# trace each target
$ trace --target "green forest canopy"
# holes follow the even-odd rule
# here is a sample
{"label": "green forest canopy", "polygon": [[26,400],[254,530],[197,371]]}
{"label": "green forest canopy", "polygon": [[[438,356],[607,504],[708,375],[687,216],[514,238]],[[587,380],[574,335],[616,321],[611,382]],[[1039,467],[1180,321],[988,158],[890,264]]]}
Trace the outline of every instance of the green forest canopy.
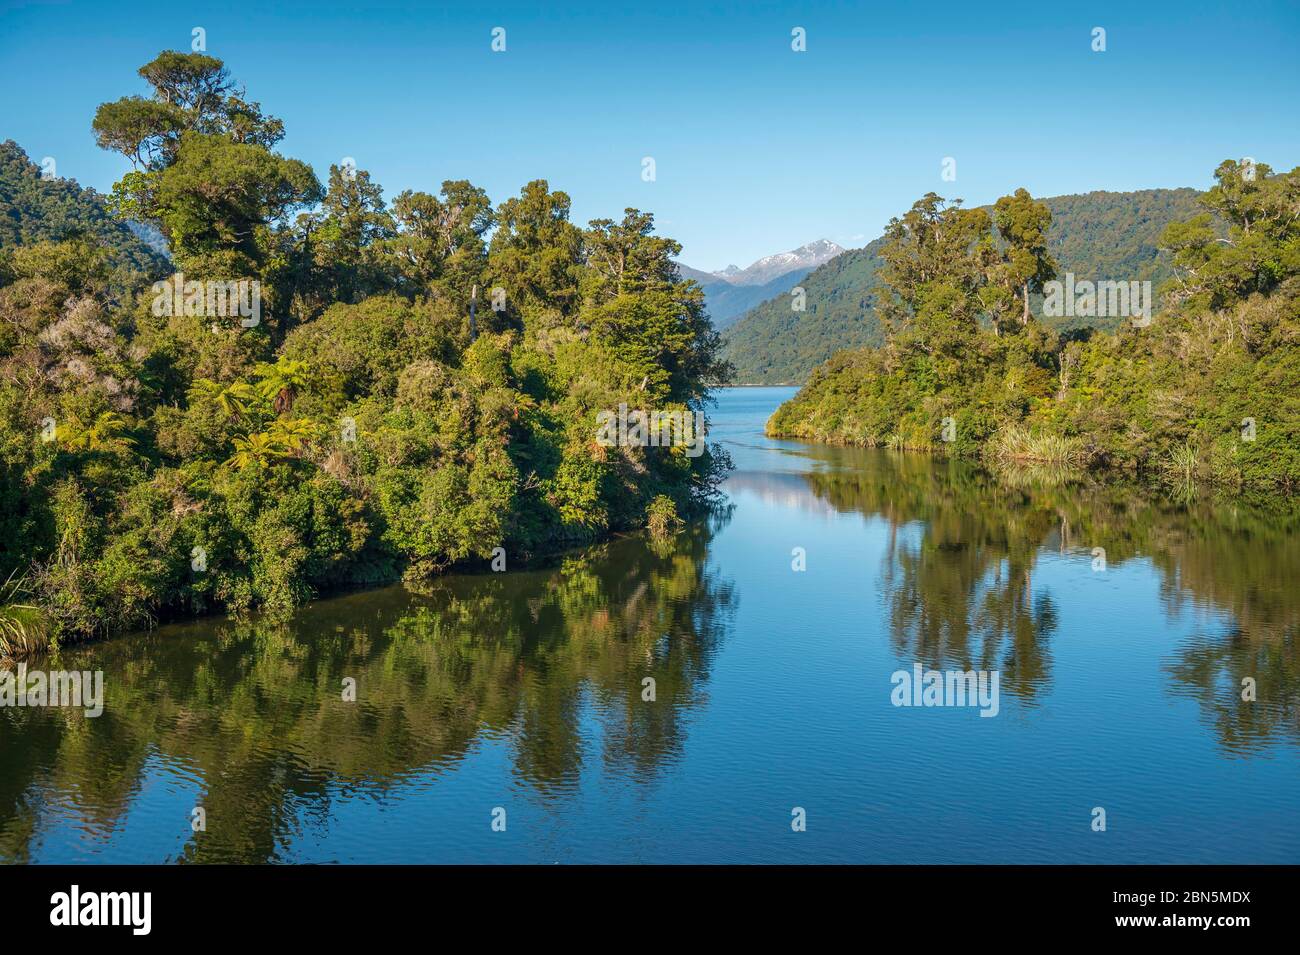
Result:
{"label": "green forest canopy", "polygon": [[104,249],[113,268],[156,276],[168,270],[168,259],[139,239],[128,225],[113,217],[100,195],[91,189],[82,189],[73,181],[53,177],[43,178],[43,172],[13,140],[0,142],[0,263],[13,248],[43,241],[57,241],[87,236]]}
{"label": "green forest canopy", "polygon": [[[736,382],[758,384],[802,383],[816,367],[842,349],[882,344],[883,331],[875,310],[880,283],[882,237],[862,248],[845,252],[805,277],[799,284],[806,291],[806,310],[794,312],[788,292],[757,306],[724,331],[724,357],[735,366]],[[1052,217],[1046,244],[1061,273],[1072,272],[1080,279],[1151,280],[1156,289],[1173,275],[1172,257],[1158,247],[1161,233],[1169,223],[1190,218],[1200,212],[1197,190],[1185,188],[1118,193],[1100,192],[1043,199]],[[1068,331],[1088,326],[1114,330],[1117,320],[1042,319],[1056,330]],[[1030,301],[1035,314],[1042,318],[1039,295]]]}
{"label": "green forest canopy", "polygon": [[1277,176],[1264,164],[1246,166],[1229,159],[1215,170],[1216,185],[1201,197],[1199,214],[1167,225],[1159,243],[1170,250],[1173,274],[1164,291],[1164,309],[1148,324],[1130,321],[1113,333],[1062,335],[1031,315],[1023,321],[1008,320],[1006,266],[1017,250],[993,243],[993,228],[1005,237],[1005,220],[982,210],[965,210],[929,194],[892,223],[880,250],[882,289],[879,308],[886,332],[882,346],[837,352],[769,422],[769,433],[850,444],[947,451],[1020,470],[1030,461],[1056,466],[1117,468],[1190,486],[1199,481],[1292,492],[1300,480],[1300,168]]}
{"label": "green forest canopy", "polygon": [[[570,197],[538,179],[498,204],[470,182],[448,180],[435,192],[406,190],[388,202],[365,170],[332,165],[323,184],[307,164],[276,152],[284,125],[243,94],[219,59],[201,54],[165,52],[139,70],[151,93],[101,104],[92,121],[97,142],[133,163],[106,201],[118,217],[157,227],[186,282],[258,282],[260,320],[156,308],[150,282],[165,264],[104,214],[99,198],[68,182],[43,180],[11,149],[4,167],[6,215],[0,273],[0,578],[12,581],[0,598],[11,643],[71,639],[217,608],[291,607],[325,588],[431,575],[457,563],[483,562],[503,547],[510,561],[645,525],[672,526],[677,512],[707,505],[728,462],[720,452],[691,457],[681,447],[604,447],[595,442],[596,411],[618,407],[703,410],[710,384],[727,376],[698,288],[677,274],[678,243],[655,235],[653,215],[634,210],[581,227],[570,222]],[[61,208],[81,228],[65,232],[51,210]]]}

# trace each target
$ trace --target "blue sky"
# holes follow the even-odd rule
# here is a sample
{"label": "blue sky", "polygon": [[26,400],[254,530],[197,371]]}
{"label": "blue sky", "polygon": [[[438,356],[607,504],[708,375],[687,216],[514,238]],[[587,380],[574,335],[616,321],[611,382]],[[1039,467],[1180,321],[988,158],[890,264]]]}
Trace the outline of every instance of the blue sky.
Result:
{"label": "blue sky", "polygon": [[[661,231],[683,242],[686,263],[712,270],[825,237],[851,247],[873,239],[888,220],[930,189],[980,205],[1023,185],[1036,195],[1207,184],[1221,159],[1248,156],[1286,170],[1300,163],[1300,3],[940,3],[556,3],[359,4],[308,3],[120,4],[0,0],[0,138],[14,138],[37,161],[52,155],[59,174],[106,191],[129,164],[95,147],[89,125],[97,103],[146,90],[134,71],[164,48],[189,50],[193,26],[206,29],[208,53],[221,57],[254,99],[287,124],[281,152],[311,162],[323,180],[330,164],[350,155],[392,196],[405,188],[433,190],[446,178],[471,178],[499,201],[530,179],[543,178],[572,195],[575,222],[619,214],[628,205],[655,212]],[[791,51],[791,29],[806,28],[807,52]],[[506,52],[491,52],[491,30],[506,28]],[[1092,29],[1105,27],[1107,52],[1092,52]],[[956,182],[941,180],[943,158],[956,158]],[[656,181],[642,181],[642,158],[655,158]]]}

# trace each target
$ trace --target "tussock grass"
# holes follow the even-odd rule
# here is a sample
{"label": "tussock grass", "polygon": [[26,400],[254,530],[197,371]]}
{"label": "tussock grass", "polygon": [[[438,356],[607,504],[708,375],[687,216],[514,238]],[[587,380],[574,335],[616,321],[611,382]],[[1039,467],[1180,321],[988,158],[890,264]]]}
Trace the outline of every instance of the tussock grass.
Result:
{"label": "tussock grass", "polygon": [[41,610],[34,605],[22,602],[27,593],[25,578],[11,575],[0,587],[0,659],[20,659],[29,657],[48,649],[48,631]]}
{"label": "tussock grass", "polygon": [[1062,467],[1086,467],[1091,456],[1086,443],[1080,438],[1048,433],[1033,434],[1029,429],[1019,425],[1008,425],[998,432],[991,443],[989,452],[996,463],[1008,465],[1020,462],[1031,462]]}
{"label": "tussock grass", "polygon": [[1197,450],[1188,443],[1172,450],[1169,455],[1161,464],[1161,470],[1166,477],[1174,481],[1185,484],[1193,484],[1200,471],[1200,459]]}

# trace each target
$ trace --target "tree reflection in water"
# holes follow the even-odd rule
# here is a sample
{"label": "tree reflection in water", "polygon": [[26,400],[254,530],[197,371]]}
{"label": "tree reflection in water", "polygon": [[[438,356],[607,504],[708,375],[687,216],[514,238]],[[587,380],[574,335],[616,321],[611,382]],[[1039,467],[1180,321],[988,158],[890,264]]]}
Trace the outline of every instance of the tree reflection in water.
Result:
{"label": "tree reflection in water", "polygon": [[[0,718],[0,861],[25,861],[43,817],[74,812],[82,829],[105,839],[122,824],[155,760],[197,783],[208,820],[203,838],[188,840],[181,858],[192,861],[260,861],[278,858],[304,821],[324,825],[338,795],[363,793],[381,801],[398,786],[434,779],[463,759],[478,740],[509,739],[515,777],[542,800],[574,787],[585,757],[583,719],[598,721],[605,767],[629,778],[647,782],[681,754],[691,714],[702,699],[712,660],[731,627],[735,588],[704,563],[709,541],[726,513],[662,546],[631,538],[586,551],[548,569],[443,578],[416,594],[399,587],[319,602],[284,621],[202,622],[63,654],[60,668],[92,664],[105,670],[109,704],[100,718],[87,720],[78,712],[5,709]],[[643,679],[655,680],[655,706],[642,703]],[[357,702],[342,700],[343,679],[356,679]],[[50,794],[76,793],[76,807],[51,803]]]}
{"label": "tree reflection in water", "polygon": [[[883,577],[891,619],[891,635],[900,658],[934,668],[1001,669],[1004,689],[1031,706],[1051,683],[1050,639],[1059,621],[1050,594],[1032,590],[1035,568],[1044,553],[1057,552],[1088,559],[1093,546],[1103,545],[1112,570],[1135,558],[1148,560],[1159,573],[1165,612],[1176,617],[1187,608],[1232,620],[1230,628],[1202,628],[1167,664],[1171,692],[1196,699],[1223,748],[1248,753],[1277,738],[1300,744],[1300,555],[1300,501],[1293,499],[1231,499],[1173,494],[1131,484],[1098,483],[1074,474],[1028,470],[994,475],[959,462],[889,451],[810,446],[807,452],[815,467],[803,476],[816,497],[838,509],[885,519],[890,529]],[[1242,701],[1242,679],[1256,680],[1257,702]]]}
{"label": "tree reflection in water", "polygon": [[[719,650],[732,632],[739,592],[706,556],[725,513],[663,545],[631,538],[579,553],[543,569],[442,578],[417,592],[399,587],[318,602],[286,620],[202,621],[66,653],[51,668],[105,670],[106,710],[95,720],[67,710],[0,709],[0,861],[42,858],[41,843],[55,834],[88,854],[114,841],[162,789],[173,794],[163,820],[142,828],[166,846],[140,849],[147,860],[260,861],[285,858],[337,822],[342,801],[399,804],[404,793],[435,789],[482,750],[500,751],[507,777],[532,801],[559,814],[593,768],[643,798],[685,753],[692,719],[700,712]],[[1040,564],[1053,553],[1089,562],[1093,546],[1104,546],[1111,571],[1142,560],[1159,579],[1159,605],[1170,619],[1194,612],[1192,634],[1170,650],[1162,671],[1172,693],[1194,700],[1227,755],[1244,757],[1300,742],[1300,586],[1300,502],[1171,498],[1146,488],[1026,471],[998,477],[959,463],[891,452],[810,447],[799,451],[801,469],[737,474],[775,508],[860,513],[885,521],[883,581],[889,633],[899,661],[936,669],[999,669],[1002,689],[1025,706],[1042,707],[1054,684],[1053,643],[1064,626]],[[207,832],[192,838],[182,823],[194,803],[207,809]],[[1258,702],[1240,699],[1244,677],[1256,680]],[[345,678],[357,681],[357,703],[341,699]],[[655,705],[642,703],[643,679],[655,680]]]}

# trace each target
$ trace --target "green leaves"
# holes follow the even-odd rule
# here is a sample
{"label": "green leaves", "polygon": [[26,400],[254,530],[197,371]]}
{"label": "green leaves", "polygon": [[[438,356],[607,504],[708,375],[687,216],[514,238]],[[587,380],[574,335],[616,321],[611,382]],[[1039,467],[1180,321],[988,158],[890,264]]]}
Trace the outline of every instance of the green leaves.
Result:
{"label": "green leaves", "polygon": [[[1044,236],[1051,216],[1022,189],[993,206],[1002,249],[989,247],[977,228],[964,262],[959,251],[972,235],[936,196],[923,197],[908,215],[893,223],[883,252],[899,318],[885,348],[841,352],[814,373],[807,386],[772,417],[772,433],[878,446],[936,449],[1000,462],[1040,459],[1141,471],[1160,479],[1294,490],[1300,478],[1300,402],[1296,401],[1295,343],[1300,340],[1300,218],[1295,215],[1300,170],[1275,177],[1267,166],[1228,161],[1215,172],[1220,184],[1205,195],[1205,204],[1223,216],[1199,215],[1166,227],[1163,245],[1173,253],[1177,276],[1164,308],[1149,327],[1065,338],[1031,320],[1008,335],[998,316],[1008,313],[1016,283],[1031,289],[1052,268]],[[994,319],[989,327],[971,324],[970,279],[980,265],[987,271],[974,301]],[[954,418],[957,436],[940,447],[930,438],[939,415]]]}
{"label": "green leaves", "polygon": [[316,378],[314,371],[307,362],[299,360],[281,357],[274,364],[260,363],[252,370],[259,380],[257,387],[258,392],[264,400],[270,402],[276,414],[282,414],[291,409],[295,400],[299,393],[311,387]]}
{"label": "green leaves", "polygon": [[235,453],[225,462],[226,466],[232,467],[238,470],[261,467],[290,456],[291,449],[273,434],[268,431],[235,437],[233,441]]}
{"label": "green leaves", "polygon": [[1232,306],[1253,293],[1268,293],[1287,278],[1300,272],[1300,220],[1295,211],[1300,200],[1300,169],[1274,176],[1269,165],[1226,160],[1215,170],[1216,185],[1206,193],[1201,202],[1227,225],[1227,238],[1217,233],[1209,214],[1167,227],[1161,243],[1174,253],[1176,276],[1166,289],[1172,300],[1197,308],[1220,309]]}
{"label": "green leaves", "polygon": [[516,307],[554,307],[566,312],[577,300],[579,267],[583,233],[569,222],[570,198],[563,192],[550,192],[547,180],[535,180],[525,185],[519,197],[505,200],[497,209],[497,228],[489,248],[488,285],[501,285],[507,291],[507,301]]}
{"label": "green leaves", "polygon": [[[693,413],[726,372],[697,287],[678,277],[678,242],[654,234],[653,215],[633,209],[582,230],[569,222],[570,198],[536,179],[495,209],[485,191],[466,180],[445,180],[437,194],[407,189],[388,208],[380,185],[350,164],[331,167],[327,192],[308,165],[273,152],[284,126],[236,87],[220,59],[169,51],[140,70],[154,92],[101,105],[92,124],[99,145],[130,157],[135,168],[115,184],[111,204],[117,215],[158,224],[187,283],[254,279],[268,319],[252,327],[213,321],[214,286],[181,310],[153,308],[148,284],[131,275],[118,295],[107,258],[93,241],[31,244],[0,260],[0,303],[16,320],[0,325],[0,397],[15,396],[0,418],[1,524],[34,531],[22,558],[46,568],[39,601],[54,609],[55,630],[78,636],[171,613],[293,604],[334,583],[431,574],[504,545],[523,555],[644,526],[648,514],[658,528],[716,491],[726,456],[639,445],[610,452],[595,441],[596,412],[624,401]],[[56,418],[59,444],[40,440],[38,423]],[[190,565],[195,547],[210,557],[206,571]],[[468,332],[471,294],[476,304],[476,336]],[[21,182],[37,179],[24,157]]]}
{"label": "green leaves", "polygon": [[158,170],[174,160],[180,135],[189,125],[183,110],[172,104],[134,96],[99,105],[92,123],[92,129],[99,147],[121,153],[131,159],[134,165],[149,170]]}
{"label": "green leaves", "polygon": [[234,419],[244,417],[260,396],[252,385],[245,382],[235,382],[228,386],[223,386],[213,380],[200,378],[195,380],[191,386],[189,396],[191,403],[202,402],[213,404],[228,418]]}
{"label": "green leaves", "polygon": [[[1027,324],[1030,318],[1030,293],[1041,291],[1043,284],[1055,275],[1057,265],[1048,251],[1047,232],[1052,220],[1051,212],[1044,203],[1034,201],[1026,189],[1020,188],[1011,196],[1000,197],[994,208],[994,220],[1006,248],[1002,261],[997,267],[996,278],[1010,287],[1020,291],[1022,306],[1021,325]],[[995,328],[1001,329],[995,313]]]}
{"label": "green leaves", "polygon": [[236,143],[220,136],[186,132],[182,137],[175,162],[157,174],[152,192],[132,194],[149,218],[157,219],[171,242],[173,254],[184,271],[196,270],[193,261],[222,252],[235,253],[240,275],[255,275],[271,253],[270,238],[264,227],[283,220],[291,212],[320,200],[320,186],[310,168],[297,160],[282,159],[261,146]]}
{"label": "green leaves", "polygon": [[197,275],[224,269],[240,276],[256,275],[272,256],[268,228],[293,211],[321,201],[321,187],[308,165],[273,154],[269,149],[283,137],[283,124],[238,94],[221,60],[203,54],[166,51],[140,69],[140,75],[155,89],[151,99],[133,96],[100,105],[91,125],[99,146],[125,154],[137,168],[114,185],[111,206],[117,215],[157,223],[169,241],[178,266]]}
{"label": "green leaves", "polygon": [[107,411],[100,414],[91,423],[83,423],[74,419],[63,426],[62,442],[69,450],[96,453],[122,454],[132,450],[135,440],[128,434],[129,426],[126,420],[115,412]]}
{"label": "green leaves", "polygon": [[886,230],[886,242],[880,253],[885,263],[880,275],[894,296],[881,306],[886,323],[900,328],[917,311],[931,286],[943,285],[956,293],[960,301],[951,301],[949,311],[954,321],[972,324],[977,313],[976,293],[983,279],[982,262],[976,254],[977,245],[989,237],[992,225],[985,210],[965,210],[960,207],[960,200],[951,202],[930,192],[914,204],[903,217],[892,219]]}

